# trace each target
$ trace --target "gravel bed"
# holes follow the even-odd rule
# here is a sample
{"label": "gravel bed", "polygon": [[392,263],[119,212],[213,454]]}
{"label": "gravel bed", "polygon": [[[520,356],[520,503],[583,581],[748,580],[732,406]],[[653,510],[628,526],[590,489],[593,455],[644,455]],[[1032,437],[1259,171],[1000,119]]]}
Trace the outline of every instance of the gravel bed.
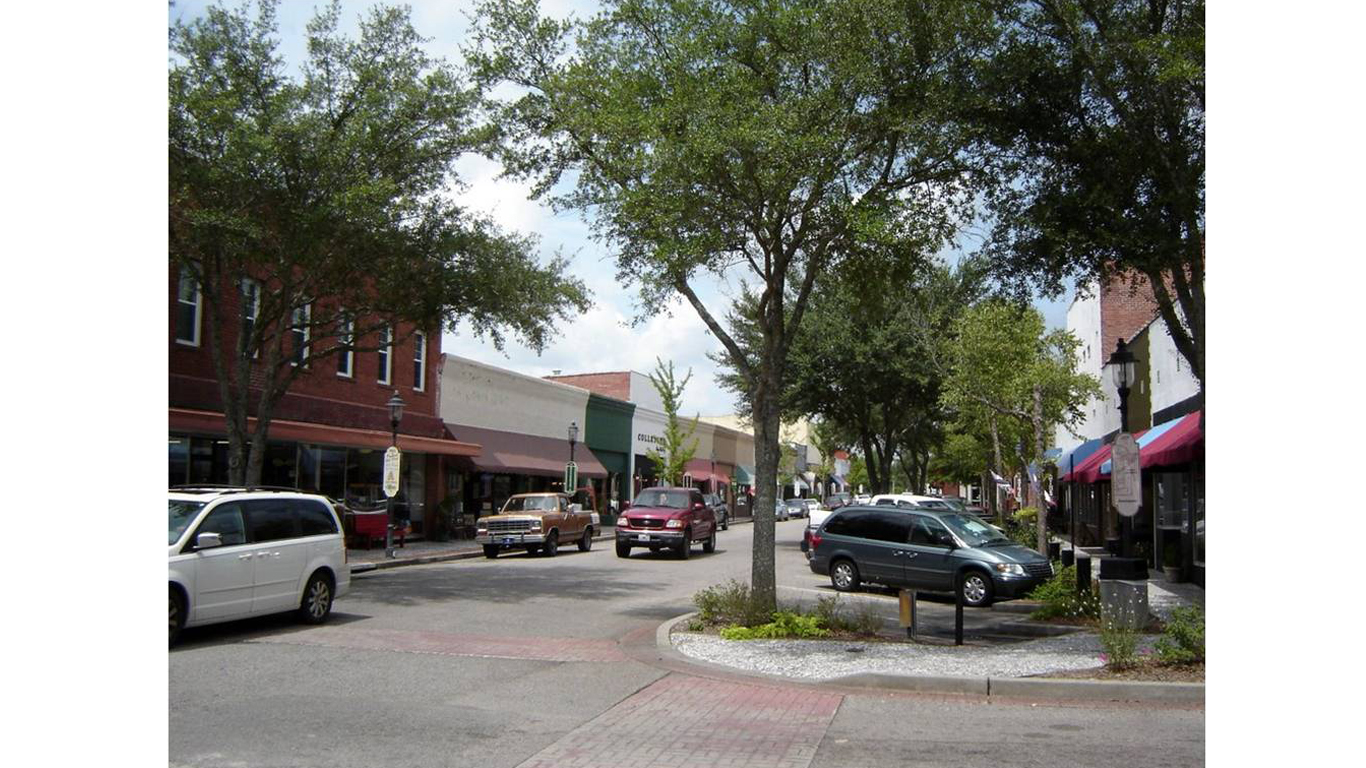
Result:
{"label": "gravel bed", "polygon": [[[824,680],[862,673],[910,675],[982,677],[1025,677],[1063,671],[1102,668],[1100,639],[1093,634],[1079,633],[1018,643],[1003,647],[944,646],[909,643],[850,642],[817,640],[763,640],[729,641],[707,634],[676,632],[671,636],[675,649],[691,658],[743,670],[802,679]],[[1140,636],[1139,648],[1150,647],[1156,636]]]}

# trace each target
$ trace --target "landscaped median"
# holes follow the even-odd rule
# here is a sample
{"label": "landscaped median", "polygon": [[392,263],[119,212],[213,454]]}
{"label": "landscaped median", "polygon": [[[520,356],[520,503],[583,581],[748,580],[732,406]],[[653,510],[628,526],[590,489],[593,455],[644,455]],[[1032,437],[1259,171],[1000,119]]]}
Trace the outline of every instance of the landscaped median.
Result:
{"label": "landscaped median", "polygon": [[1198,662],[1195,658],[1195,619],[1187,614],[1179,619],[1175,633],[1132,635],[1132,656],[1114,670],[1109,653],[1113,639],[1081,627],[1064,635],[1008,640],[998,633],[989,640],[961,646],[945,644],[941,638],[910,642],[895,633],[896,602],[885,600],[858,601],[843,597],[820,598],[814,606],[786,603],[777,614],[766,616],[750,611],[746,586],[733,582],[700,592],[695,599],[700,611],[667,621],[656,635],[660,649],[686,659],[742,672],[851,687],[885,688],[926,692],[1037,698],[1203,703],[1204,682],[1151,682],[1124,678],[1125,672],[1134,675],[1145,650],[1155,655],[1161,649],[1184,660],[1182,664],[1149,662],[1154,668],[1183,670],[1173,675],[1177,680],[1197,666],[1203,678],[1203,617],[1199,617]]}

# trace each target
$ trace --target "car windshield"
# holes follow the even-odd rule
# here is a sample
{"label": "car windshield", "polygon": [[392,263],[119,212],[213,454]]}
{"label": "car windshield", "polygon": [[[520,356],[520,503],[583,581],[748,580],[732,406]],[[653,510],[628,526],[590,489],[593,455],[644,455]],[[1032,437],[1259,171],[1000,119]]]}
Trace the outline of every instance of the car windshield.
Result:
{"label": "car windshield", "polygon": [[956,512],[962,512],[966,511],[966,506],[961,501],[948,499],[943,499],[942,502],[946,506]]}
{"label": "car windshield", "polygon": [[990,543],[1010,541],[996,529],[971,516],[954,514],[946,514],[937,518],[943,523],[970,547],[975,547]]}
{"label": "car windshield", "polygon": [[791,508],[801,507],[805,505],[804,500],[798,499],[790,499],[785,502],[788,507]]}
{"label": "car windshield", "polygon": [[194,519],[200,510],[205,506],[205,502],[178,500],[169,500],[169,536],[168,545],[173,544],[180,539],[186,529]]}
{"label": "car windshield", "polygon": [[557,498],[552,496],[529,496],[527,497],[516,497],[509,499],[502,510],[502,514],[521,512],[533,512],[553,511],[557,509]]}
{"label": "car windshield", "polygon": [[685,491],[648,491],[642,493],[638,506],[675,509],[689,509],[690,494]]}

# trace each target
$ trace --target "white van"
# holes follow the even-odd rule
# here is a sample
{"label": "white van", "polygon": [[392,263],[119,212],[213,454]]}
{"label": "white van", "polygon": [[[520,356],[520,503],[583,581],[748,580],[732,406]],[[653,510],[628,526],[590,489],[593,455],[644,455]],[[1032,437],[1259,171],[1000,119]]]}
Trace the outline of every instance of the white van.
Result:
{"label": "white van", "polygon": [[350,574],[341,522],[327,497],[299,492],[217,487],[173,488],[169,494],[169,637],[172,644],[182,628],[294,610],[305,623],[317,624],[327,620],[334,600],[349,591]]}

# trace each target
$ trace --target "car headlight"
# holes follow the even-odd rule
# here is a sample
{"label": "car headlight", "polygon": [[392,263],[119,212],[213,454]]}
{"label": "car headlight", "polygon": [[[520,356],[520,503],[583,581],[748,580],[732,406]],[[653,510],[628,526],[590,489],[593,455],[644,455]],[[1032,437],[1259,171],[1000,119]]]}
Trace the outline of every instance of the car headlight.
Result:
{"label": "car headlight", "polygon": [[666,522],[666,528],[679,528],[683,527],[683,521],[680,519],[671,519]]}
{"label": "car headlight", "polygon": [[530,530],[535,531],[541,530],[542,526],[542,521],[538,519],[531,522]]}
{"label": "car headlight", "polygon": [[1006,563],[997,563],[994,567],[998,573],[1009,575],[1025,575],[1024,569],[1021,565]]}

